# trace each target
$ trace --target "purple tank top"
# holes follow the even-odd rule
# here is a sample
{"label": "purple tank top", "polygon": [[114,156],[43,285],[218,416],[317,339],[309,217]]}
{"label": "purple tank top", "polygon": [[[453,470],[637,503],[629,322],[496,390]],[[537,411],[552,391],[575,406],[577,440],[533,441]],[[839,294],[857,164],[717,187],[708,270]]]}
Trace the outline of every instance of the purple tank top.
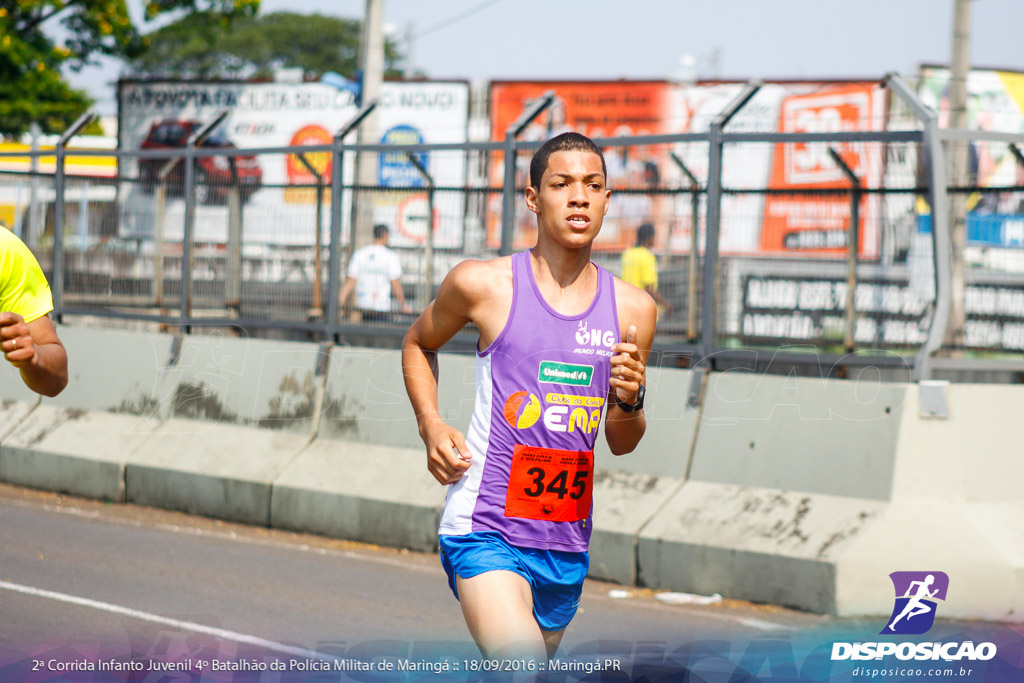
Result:
{"label": "purple tank top", "polygon": [[491,345],[477,354],[475,407],[466,441],[474,459],[463,478],[449,489],[439,533],[459,535],[479,531],[498,531],[514,546],[577,552],[587,551],[591,532],[593,450],[609,391],[611,347],[620,340],[612,274],[598,267],[597,292],[590,306],[580,315],[562,315],[548,305],[534,280],[529,251],[513,255],[513,297],[508,322]]}

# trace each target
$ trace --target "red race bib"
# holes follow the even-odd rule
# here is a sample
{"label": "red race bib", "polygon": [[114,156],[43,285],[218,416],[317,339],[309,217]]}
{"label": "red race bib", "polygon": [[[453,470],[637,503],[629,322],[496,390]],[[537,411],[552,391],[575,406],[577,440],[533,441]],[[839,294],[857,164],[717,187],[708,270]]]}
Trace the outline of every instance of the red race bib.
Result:
{"label": "red race bib", "polygon": [[593,473],[593,452],[553,449],[520,445],[514,447],[505,507],[505,516],[530,519],[563,522],[573,522],[586,519],[591,509]]}

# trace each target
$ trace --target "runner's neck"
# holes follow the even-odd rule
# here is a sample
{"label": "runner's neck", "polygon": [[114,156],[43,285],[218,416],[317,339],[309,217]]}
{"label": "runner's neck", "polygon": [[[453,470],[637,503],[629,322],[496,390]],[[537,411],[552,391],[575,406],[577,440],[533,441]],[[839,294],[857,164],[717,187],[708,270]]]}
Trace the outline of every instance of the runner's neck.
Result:
{"label": "runner's neck", "polygon": [[588,290],[592,293],[596,290],[597,276],[596,268],[591,267],[590,250],[566,250],[550,253],[554,250],[542,250],[539,245],[530,250],[530,261],[535,279],[540,286],[550,283],[562,290],[574,289],[578,287]]}

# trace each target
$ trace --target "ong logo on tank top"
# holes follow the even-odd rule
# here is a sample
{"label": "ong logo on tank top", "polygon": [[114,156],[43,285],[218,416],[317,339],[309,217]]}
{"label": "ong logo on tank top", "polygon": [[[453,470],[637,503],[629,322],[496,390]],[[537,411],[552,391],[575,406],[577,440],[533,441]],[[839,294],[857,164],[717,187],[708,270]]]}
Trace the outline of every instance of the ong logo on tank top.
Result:
{"label": "ong logo on tank top", "polygon": [[605,330],[589,327],[589,321],[579,321],[575,334],[575,341],[578,346],[573,350],[573,354],[612,356],[611,347],[616,343],[617,335],[613,330]]}

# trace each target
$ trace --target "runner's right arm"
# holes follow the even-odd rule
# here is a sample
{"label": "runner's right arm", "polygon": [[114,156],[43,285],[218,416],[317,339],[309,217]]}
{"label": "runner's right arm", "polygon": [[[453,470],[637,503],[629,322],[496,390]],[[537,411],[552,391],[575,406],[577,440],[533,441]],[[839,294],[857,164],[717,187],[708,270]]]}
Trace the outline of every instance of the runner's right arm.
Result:
{"label": "runner's right arm", "polygon": [[68,361],[66,351],[48,314],[26,323],[21,315],[7,311],[0,313],[0,345],[5,358],[20,371],[23,380],[28,387],[37,393],[50,397],[58,395],[68,384]]}
{"label": "runner's right arm", "polygon": [[427,469],[442,484],[450,484],[459,480],[469,466],[471,457],[463,433],[442,421],[438,405],[438,376],[437,351],[467,324],[473,321],[472,314],[486,287],[480,287],[480,262],[465,261],[457,265],[442,282],[435,300],[431,302],[412,325],[403,341],[402,362],[405,385],[417,419],[419,433],[427,449]]}

